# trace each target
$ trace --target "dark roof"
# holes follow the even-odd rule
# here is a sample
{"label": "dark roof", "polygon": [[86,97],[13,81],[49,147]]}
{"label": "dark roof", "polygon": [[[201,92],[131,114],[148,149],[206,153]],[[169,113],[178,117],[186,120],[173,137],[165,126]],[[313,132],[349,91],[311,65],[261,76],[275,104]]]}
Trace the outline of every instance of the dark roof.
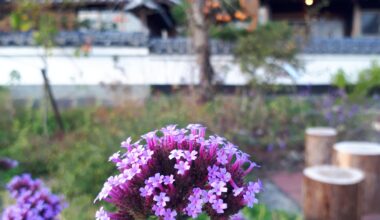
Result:
{"label": "dark roof", "polygon": [[[92,45],[99,46],[112,46],[110,45],[141,47],[149,47],[151,53],[158,54],[186,54],[194,52],[191,45],[191,41],[187,38],[150,39],[145,33],[127,33],[111,31],[101,32],[59,32],[55,39],[56,44],[62,47],[83,45],[86,42],[91,42]],[[339,39],[313,39],[300,46],[302,52],[309,54],[380,54],[380,38],[341,38]],[[0,46],[34,46],[33,32],[13,32],[11,33],[0,33]],[[218,40],[211,40],[211,52],[218,54],[231,54],[233,49],[233,44],[229,42],[225,42]]]}
{"label": "dark roof", "polygon": [[[82,45],[86,42],[91,42],[92,45],[101,46],[108,46],[112,45],[129,46],[140,47],[148,45],[148,36],[143,33],[125,33],[112,31],[100,32],[82,32],[74,31],[70,32],[62,31],[57,34],[55,38],[55,42],[57,46],[65,47],[70,46],[78,46]],[[0,33],[0,46],[34,46],[33,32],[12,32],[10,33]]]}

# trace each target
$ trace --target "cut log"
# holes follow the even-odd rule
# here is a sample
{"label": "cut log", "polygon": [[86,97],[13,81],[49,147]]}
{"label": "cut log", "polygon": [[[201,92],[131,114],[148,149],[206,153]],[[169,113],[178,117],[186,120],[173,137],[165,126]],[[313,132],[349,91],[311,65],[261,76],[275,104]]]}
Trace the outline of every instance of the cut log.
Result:
{"label": "cut log", "polygon": [[303,202],[304,220],[359,220],[361,215],[360,192],[360,184],[364,178],[364,173],[358,169],[350,168],[344,168],[328,165],[320,165],[307,168],[303,171],[304,176],[303,183],[303,196],[304,200]]}
{"label": "cut log", "polygon": [[337,132],[334,128],[322,127],[315,127],[306,129],[305,136],[305,162],[306,166],[313,166],[327,164],[331,164],[332,148],[336,141]]}
{"label": "cut log", "polygon": [[365,174],[365,179],[363,185],[363,197],[362,195],[363,210],[364,214],[380,213],[380,144],[373,143],[369,142],[341,142],[334,145],[334,156],[333,163],[338,166],[343,167],[351,167],[361,169]]}

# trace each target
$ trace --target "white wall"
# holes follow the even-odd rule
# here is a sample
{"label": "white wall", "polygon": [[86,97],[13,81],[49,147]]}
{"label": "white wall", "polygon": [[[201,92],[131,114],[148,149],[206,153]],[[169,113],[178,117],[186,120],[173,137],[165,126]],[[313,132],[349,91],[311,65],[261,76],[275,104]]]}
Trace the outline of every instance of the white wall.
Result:
{"label": "white wall", "polygon": [[[101,83],[108,83],[117,82],[129,85],[166,85],[195,84],[199,81],[194,57],[190,55],[150,55],[146,48],[109,47],[105,48],[96,47],[88,57],[74,57],[75,48],[53,49],[48,59],[48,72],[50,80],[53,85],[97,85]],[[314,55],[300,54],[299,58],[305,67],[297,73],[296,84],[313,85],[330,84],[331,76],[341,68],[354,78],[359,71],[370,66],[371,62],[375,60],[380,61],[380,55]],[[43,50],[34,48],[22,47],[0,47],[0,85],[9,85],[10,71],[17,70],[21,75],[20,85],[39,85],[43,83],[40,72],[43,65],[41,57]],[[248,75],[241,73],[239,66],[234,61],[232,56],[221,56],[213,56],[212,61],[216,70],[227,85],[244,85]],[[279,79],[278,83],[288,84],[293,82],[288,79]],[[114,56],[118,56],[118,62],[114,61]]]}

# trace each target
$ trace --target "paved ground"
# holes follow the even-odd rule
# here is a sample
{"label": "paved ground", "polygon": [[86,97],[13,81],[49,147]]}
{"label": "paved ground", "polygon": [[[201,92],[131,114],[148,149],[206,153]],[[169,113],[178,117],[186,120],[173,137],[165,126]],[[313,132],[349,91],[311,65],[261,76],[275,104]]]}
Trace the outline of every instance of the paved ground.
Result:
{"label": "paved ground", "polygon": [[295,202],[300,205],[302,201],[302,188],[301,190],[302,184],[302,174],[299,172],[296,173],[292,172],[279,172],[274,174],[270,177],[270,178],[272,182],[278,186],[280,190],[284,192],[287,195]]}
{"label": "paved ground", "polygon": [[274,210],[286,210],[286,212],[293,213],[298,213],[302,212],[298,204],[293,200],[276,185],[272,182],[270,180],[266,180],[264,181],[263,182],[264,186],[264,190],[261,194],[260,198],[260,202],[266,205],[269,209]]}
{"label": "paved ground", "polygon": [[[265,204],[271,209],[278,209],[285,210],[292,213],[301,213],[302,207],[302,172],[278,172],[271,175],[268,180],[264,181],[265,190],[262,195],[261,201]],[[380,214],[378,215],[368,215],[363,217],[362,220],[380,220]]]}

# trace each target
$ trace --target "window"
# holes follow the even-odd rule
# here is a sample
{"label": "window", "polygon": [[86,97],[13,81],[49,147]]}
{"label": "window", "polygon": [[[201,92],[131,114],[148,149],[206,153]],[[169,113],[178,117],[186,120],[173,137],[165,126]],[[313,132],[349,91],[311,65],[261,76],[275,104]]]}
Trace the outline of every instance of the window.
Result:
{"label": "window", "polygon": [[380,35],[380,11],[364,11],[362,12],[361,23],[362,35]]}

